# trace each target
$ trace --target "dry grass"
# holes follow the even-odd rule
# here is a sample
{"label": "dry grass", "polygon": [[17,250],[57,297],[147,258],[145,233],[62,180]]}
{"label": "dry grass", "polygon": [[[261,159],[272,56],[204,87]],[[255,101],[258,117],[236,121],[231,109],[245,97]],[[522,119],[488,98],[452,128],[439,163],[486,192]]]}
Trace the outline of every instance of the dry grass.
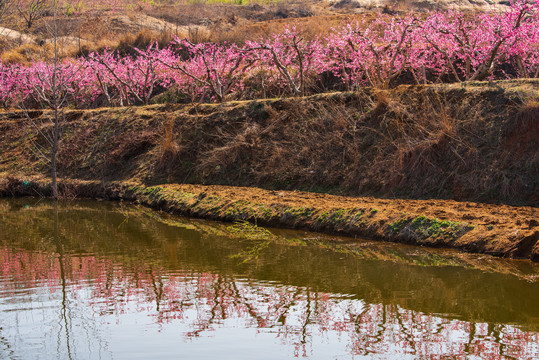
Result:
{"label": "dry grass", "polygon": [[370,18],[371,15],[360,14],[356,15],[335,15],[285,19],[270,20],[261,22],[244,24],[239,24],[227,30],[212,29],[211,41],[226,41],[241,44],[247,41],[251,41],[270,38],[274,34],[281,33],[287,26],[294,26],[302,30],[303,38],[306,40],[318,39],[322,38],[330,33],[332,28],[338,27],[347,22],[354,22]]}
{"label": "dry grass", "polygon": [[158,147],[157,164],[157,168],[163,170],[169,170],[174,166],[175,162],[179,160],[178,155],[181,149],[176,140],[176,133],[174,127],[175,123],[175,119],[173,117],[169,117],[163,125],[163,133],[161,137],[161,141]]}
{"label": "dry grass", "polygon": [[135,34],[125,34],[118,40],[118,44],[114,47],[124,54],[130,53],[134,53],[133,48],[143,49],[154,43],[157,42],[160,47],[164,47],[168,45],[174,38],[174,34],[167,32],[156,32],[148,30],[142,30]]}
{"label": "dry grass", "polygon": [[26,64],[30,63],[33,61],[38,61],[52,58],[54,54],[53,47],[49,44],[45,44],[42,46],[35,44],[25,44],[18,47],[1,53],[0,58],[4,63],[11,64],[15,63]]}
{"label": "dry grass", "polygon": [[539,123],[539,99],[529,99],[524,102],[519,110],[518,118],[520,123],[525,124],[535,124]]}
{"label": "dry grass", "polygon": [[[409,87],[396,91],[375,90],[371,92],[345,95],[321,95],[309,101],[294,99],[277,101],[260,109],[255,121],[217,125],[215,141],[210,136],[197,151],[199,155],[191,161],[198,164],[195,172],[200,178],[227,184],[239,182],[243,185],[268,184],[281,188],[315,188],[321,184],[327,188],[338,188],[357,193],[400,193],[406,188],[406,195],[466,198],[486,198],[492,193],[497,193],[506,199],[528,194],[535,185],[529,184],[533,171],[520,175],[519,167],[530,169],[538,167],[530,159],[537,159],[538,147],[531,149],[534,140],[519,138],[519,144],[528,144],[525,153],[531,158],[517,158],[521,162],[511,163],[520,150],[512,149],[503,152],[499,145],[499,114],[484,111],[498,101],[471,95],[455,97],[449,93],[439,93],[418,87]],[[536,134],[535,130],[527,127],[525,134]],[[497,166],[508,167],[496,170]],[[530,118],[535,119],[533,111]]]}
{"label": "dry grass", "polygon": [[[82,56],[94,51],[102,51],[105,49],[114,49],[119,51],[123,54],[135,54],[135,48],[141,49],[146,48],[151,44],[157,42],[161,48],[169,44],[175,35],[170,32],[153,32],[149,30],[141,30],[140,32],[132,34],[125,34],[120,36],[116,36],[114,40],[108,38],[104,38],[96,42],[89,41],[78,38],[71,38],[69,37],[59,38],[57,44],[59,58],[68,58]],[[27,44],[6,50],[0,54],[0,59],[5,63],[11,64],[15,63],[26,64],[36,61],[51,59],[54,55],[52,42],[48,40],[43,45],[32,44]]]}
{"label": "dry grass", "polygon": [[[389,105],[389,111],[395,114],[390,117],[395,117],[393,135],[395,152],[394,163],[390,165],[397,170],[391,180],[392,186],[400,187],[412,178],[419,178],[425,174],[436,171],[438,167],[445,167],[444,162],[451,163],[453,159],[460,159],[464,161],[461,153],[473,151],[471,148],[465,149],[466,143],[462,141],[462,134],[458,133],[461,128],[475,122],[479,119],[478,104],[471,106],[467,104],[462,107],[458,104],[448,103],[446,99],[435,93],[427,93],[420,96],[418,106],[412,107],[408,104],[403,107],[405,111],[391,110],[394,106]],[[445,182],[450,181],[455,174],[451,171],[451,167],[447,165],[447,177],[435,179],[443,186]]]}

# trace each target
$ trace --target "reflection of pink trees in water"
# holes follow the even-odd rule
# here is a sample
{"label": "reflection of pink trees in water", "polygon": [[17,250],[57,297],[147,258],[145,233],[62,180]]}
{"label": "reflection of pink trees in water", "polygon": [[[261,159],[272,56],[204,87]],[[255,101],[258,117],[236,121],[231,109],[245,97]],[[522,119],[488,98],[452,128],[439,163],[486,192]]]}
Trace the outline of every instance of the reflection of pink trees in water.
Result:
{"label": "reflection of pink trees in water", "polygon": [[[121,263],[110,259],[89,255],[65,257],[63,265],[70,296],[80,304],[87,306],[92,315],[113,315],[119,322],[123,313],[144,312],[154,317],[157,323],[180,321],[188,325],[191,330],[185,334],[186,338],[196,338],[223,325],[229,319],[242,322],[244,327],[275,333],[282,343],[295,346],[295,356],[309,356],[313,339],[334,334],[342,341],[348,341],[348,352],[358,355],[392,353],[417,356],[438,355],[463,356],[467,354],[476,354],[489,359],[496,359],[506,356],[518,358],[537,358],[539,354],[539,333],[525,332],[513,326],[476,323],[439,317],[401,308],[397,305],[367,304],[360,300],[330,294],[314,292],[304,288],[240,279],[225,275],[182,271],[170,272],[158,265],[124,258]],[[39,286],[52,292],[58,291],[62,282],[58,256],[54,254],[21,252],[1,248],[0,253],[0,287],[4,296],[21,296],[35,292]]]}
{"label": "reflection of pink trees in water", "polygon": [[518,358],[534,358],[539,354],[538,349],[539,334],[531,332],[524,332],[512,326],[504,325],[493,325],[485,323],[472,323],[460,320],[437,317],[418,312],[403,309],[397,306],[390,306],[379,304],[371,305],[354,320],[356,326],[352,342],[353,347],[351,351],[356,354],[377,353],[387,352],[419,355],[423,356],[431,354],[446,355],[455,355],[476,354],[489,359],[496,359],[502,356],[508,356]]}

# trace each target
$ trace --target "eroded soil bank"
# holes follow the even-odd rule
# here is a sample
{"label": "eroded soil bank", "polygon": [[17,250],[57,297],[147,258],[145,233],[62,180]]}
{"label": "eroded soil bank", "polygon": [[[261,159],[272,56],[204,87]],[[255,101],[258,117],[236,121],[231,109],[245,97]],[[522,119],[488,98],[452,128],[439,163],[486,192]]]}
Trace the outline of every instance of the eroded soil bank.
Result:
{"label": "eroded soil bank", "polygon": [[[130,200],[180,214],[230,221],[244,219],[263,225],[299,228],[424,245],[452,247],[468,251],[538,260],[539,146],[539,79],[428,86],[402,86],[390,91],[367,89],[354,93],[331,93],[302,98],[275,99],[219,104],[178,105],[158,104],[152,106],[64,112],[58,162],[64,195]],[[37,149],[46,144],[43,134],[51,129],[51,113],[46,111],[0,112],[0,192],[3,196],[48,194],[48,167]],[[332,193],[340,196],[301,192],[295,190]],[[155,101],[167,101],[165,95]]]}
{"label": "eroded soil bank", "polygon": [[[156,209],[178,214],[215,220],[231,221],[244,220],[261,225],[303,229],[426,246],[448,247],[470,252],[485,253],[498,256],[529,259],[539,262],[539,223],[537,219],[537,209],[533,207],[519,207],[444,200],[420,200],[382,199],[370,197],[351,197],[293,191],[278,191],[247,187],[236,187],[213,185],[196,185],[182,184],[146,186],[140,184],[115,182],[105,184],[96,181],[64,180],[60,185],[63,193],[81,196],[133,201]],[[22,179],[4,177],[0,184],[0,196],[48,195],[50,191],[49,181],[37,177]]]}

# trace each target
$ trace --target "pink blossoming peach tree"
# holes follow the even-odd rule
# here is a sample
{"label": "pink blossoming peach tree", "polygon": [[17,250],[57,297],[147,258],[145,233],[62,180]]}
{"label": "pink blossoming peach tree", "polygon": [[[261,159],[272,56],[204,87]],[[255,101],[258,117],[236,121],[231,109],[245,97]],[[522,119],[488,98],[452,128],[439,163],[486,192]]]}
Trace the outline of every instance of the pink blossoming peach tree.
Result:
{"label": "pink blossoming peach tree", "polygon": [[[287,95],[298,96],[325,90],[355,90],[364,86],[388,88],[403,83],[428,83],[539,77],[539,0],[523,0],[508,6],[506,11],[495,13],[484,12],[473,16],[454,11],[442,11],[419,15],[412,13],[402,16],[381,15],[367,23],[344,24],[323,38],[307,40],[300,29],[291,26],[268,40],[248,42],[242,46],[228,43],[193,43],[186,39],[175,39],[168,47],[160,48],[154,44],[145,49],[136,49],[136,56],[122,56],[113,51],[93,52],[89,56],[59,61],[57,68],[59,78],[65,77],[64,88],[68,94],[69,106],[82,108],[100,105],[121,106],[150,103],[153,96],[172,87],[187,101],[209,101],[222,102],[228,100]],[[0,103],[5,107],[29,106],[44,107],[42,94],[50,91],[43,72],[48,69],[47,63],[35,62],[29,65],[0,63]]]}

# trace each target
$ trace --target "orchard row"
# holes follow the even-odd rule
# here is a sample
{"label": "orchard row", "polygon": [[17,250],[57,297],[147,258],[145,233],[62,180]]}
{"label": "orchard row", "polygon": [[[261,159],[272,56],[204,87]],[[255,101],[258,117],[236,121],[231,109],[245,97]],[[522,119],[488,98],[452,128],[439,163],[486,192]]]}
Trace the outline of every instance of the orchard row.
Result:
{"label": "orchard row", "polygon": [[367,23],[345,24],[322,39],[305,40],[300,29],[291,27],[267,40],[246,43],[242,45],[209,43],[194,44],[185,39],[176,39],[168,47],[160,49],[155,44],[145,49],[136,49],[136,56],[121,56],[114,51],[95,52],[85,57],[60,61],[36,62],[30,65],[0,64],[0,101],[4,107],[45,107],[66,106],[82,108],[100,106],[120,106],[149,103],[154,96],[166,91],[179,102],[218,101],[301,95],[333,90],[354,90],[366,86],[386,88],[405,83],[423,84],[428,83],[539,77],[539,0],[533,0],[511,6],[504,13],[481,13],[473,16],[457,12],[433,12],[428,14],[399,16],[380,15],[374,20]]}

